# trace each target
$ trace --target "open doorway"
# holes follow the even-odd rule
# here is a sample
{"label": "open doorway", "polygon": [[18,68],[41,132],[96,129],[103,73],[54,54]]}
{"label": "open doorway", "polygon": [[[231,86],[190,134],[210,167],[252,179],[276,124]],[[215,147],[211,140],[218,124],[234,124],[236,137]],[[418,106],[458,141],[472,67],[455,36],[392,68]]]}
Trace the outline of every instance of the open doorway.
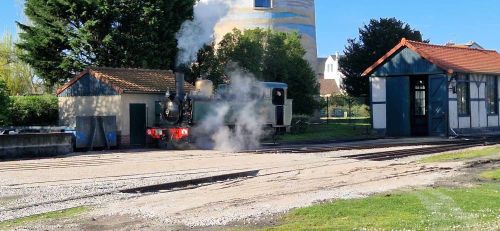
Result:
{"label": "open doorway", "polygon": [[410,98],[411,132],[411,136],[427,136],[429,133],[429,123],[428,125],[429,117],[428,88],[428,76],[410,76]]}

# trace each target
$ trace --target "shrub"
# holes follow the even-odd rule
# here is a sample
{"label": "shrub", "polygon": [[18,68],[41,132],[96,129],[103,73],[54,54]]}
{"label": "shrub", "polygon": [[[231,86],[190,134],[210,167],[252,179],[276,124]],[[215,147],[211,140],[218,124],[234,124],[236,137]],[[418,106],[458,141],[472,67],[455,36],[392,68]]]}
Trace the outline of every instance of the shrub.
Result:
{"label": "shrub", "polygon": [[301,134],[306,132],[309,125],[310,117],[311,116],[303,115],[293,115],[291,123],[291,133],[294,134]]}
{"label": "shrub", "polygon": [[8,94],[8,90],[5,81],[1,80],[0,81],[0,126],[8,125],[9,123],[9,112],[8,107],[9,109],[10,100]]}
{"label": "shrub", "polygon": [[10,115],[11,119],[12,125],[17,126],[22,126],[41,125],[39,126],[55,125],[57,124],[58,116],[58,102],[57,97],[50,95],[43,95],[39,96],[15,96],[11,97]]}

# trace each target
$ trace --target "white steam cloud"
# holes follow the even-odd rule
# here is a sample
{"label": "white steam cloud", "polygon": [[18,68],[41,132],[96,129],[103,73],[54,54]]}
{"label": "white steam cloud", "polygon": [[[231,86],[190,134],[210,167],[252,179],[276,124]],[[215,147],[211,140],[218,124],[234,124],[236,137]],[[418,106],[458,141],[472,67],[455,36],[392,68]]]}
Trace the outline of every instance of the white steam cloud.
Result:
{"label": "white steam cloud", "polygon": [[[229,74],[231,78],[231,83],[230,87],[226,93],[225,99],[217,101],[214,106],[212,113],[194,128],[194,132],[200,137],[205,137],[209,139],[202,139],[198,140],[198,146],[224,151],[237,151],[259,148],[261,138],[265,135],[264,126],[267,117],[267,113],[261,105],[262,101],[260,97],[264,94],[265,88],[251,75],[240,71],[236,71]],[[229,128],[227,124],[234,125],[234,128]]]}
{"label": "white steam cloud", "polygon": [[199,0],[194,7],[194,16],[193,20],[188,20],[183,23],[179,31],[177,32],[176,37],[178,41],[178,47],[179,51],[177,59],[177,65],[188,64],[194,61],[197,57],[197,53],[204,45],[214,41],[214,29],[217,23],[228,14],[231,4],[233,0]]}

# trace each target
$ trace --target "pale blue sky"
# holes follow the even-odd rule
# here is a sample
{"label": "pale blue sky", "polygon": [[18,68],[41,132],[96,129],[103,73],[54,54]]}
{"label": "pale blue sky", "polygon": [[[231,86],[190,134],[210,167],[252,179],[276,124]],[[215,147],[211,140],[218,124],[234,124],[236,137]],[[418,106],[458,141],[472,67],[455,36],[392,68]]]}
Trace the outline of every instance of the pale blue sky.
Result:
{"label": "pale blue sky", "polygon": [[[410,24],[414,28],[421,31],[425,39],[430,39],[431,43],[443,44],[449,41],[460,43],[465,43],[472,40],[486,48],[500,51],[500,0],[482,0],[478,1],[464,0],[425,0],[413,1],[379,0],[316,0],[316,10],[318,54],[324,56],[337,52],[342,52],[348,38],[357,37],[359,27],[368,22],[371,18],[390,17],[395,17]],[[0,0],[0,33],[7,32],[16,33],[15,20],[23,20],[21,0]]]}

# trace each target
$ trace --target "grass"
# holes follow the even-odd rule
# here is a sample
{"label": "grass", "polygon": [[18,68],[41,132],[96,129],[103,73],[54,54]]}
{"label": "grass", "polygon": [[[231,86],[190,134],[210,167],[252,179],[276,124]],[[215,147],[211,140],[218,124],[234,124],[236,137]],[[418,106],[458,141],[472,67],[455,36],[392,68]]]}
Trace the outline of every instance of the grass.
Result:
{"label": "grass", "polygon": [[481,173],[481,177],[488,179],[495,180],[500,180],[500,169],[496,169],[494,170],[488,171]]}
{"label": "grass", "polygon": [[472,159],[476,158],[492,156],[495,155],[500,154],[500,147],[494,147],[490,148],[487,148],[475,150],[470,150],[451,153],[448,153],[436,155],[425,158],[421,160],[421,162],[426,163],[437,162],[441,162],[456,161]]}
{"label": "grass", "polygon": [[371,134],[371,127],[369,122],[365,119],[354,119],[350,121],[347,119],[331,119],[328,124],[324,123],[318,124],[310,124],[306,132],[299,134],[285,134],[284,136],[280,137],[279,141],[284,142],[316,141],[333,140],[343,140],[357,138],[365,138],[376,137]]}
{"label": "grass", "polygon": [[15,228],[22,225],[33,222],[45,220],[58,219],[72,217],[76,216],[88,211],[87,207],[82,206],[78,207],[62,210],[50,212],[34,215],[11,220],[8,220],[0,222],[0,230],[14,229]]}
{"label": "grass", "polygon": [[491,183],[472,188],[448,188],[426,189],[409,192],[401,192],[390,195],[377,195],[362,199],[340,200],[315,206],[293,210],[283,218],[278,226],[266,228],[266,230],[479,230],[488,229],[492,230],[500,228],[500,184]]}

